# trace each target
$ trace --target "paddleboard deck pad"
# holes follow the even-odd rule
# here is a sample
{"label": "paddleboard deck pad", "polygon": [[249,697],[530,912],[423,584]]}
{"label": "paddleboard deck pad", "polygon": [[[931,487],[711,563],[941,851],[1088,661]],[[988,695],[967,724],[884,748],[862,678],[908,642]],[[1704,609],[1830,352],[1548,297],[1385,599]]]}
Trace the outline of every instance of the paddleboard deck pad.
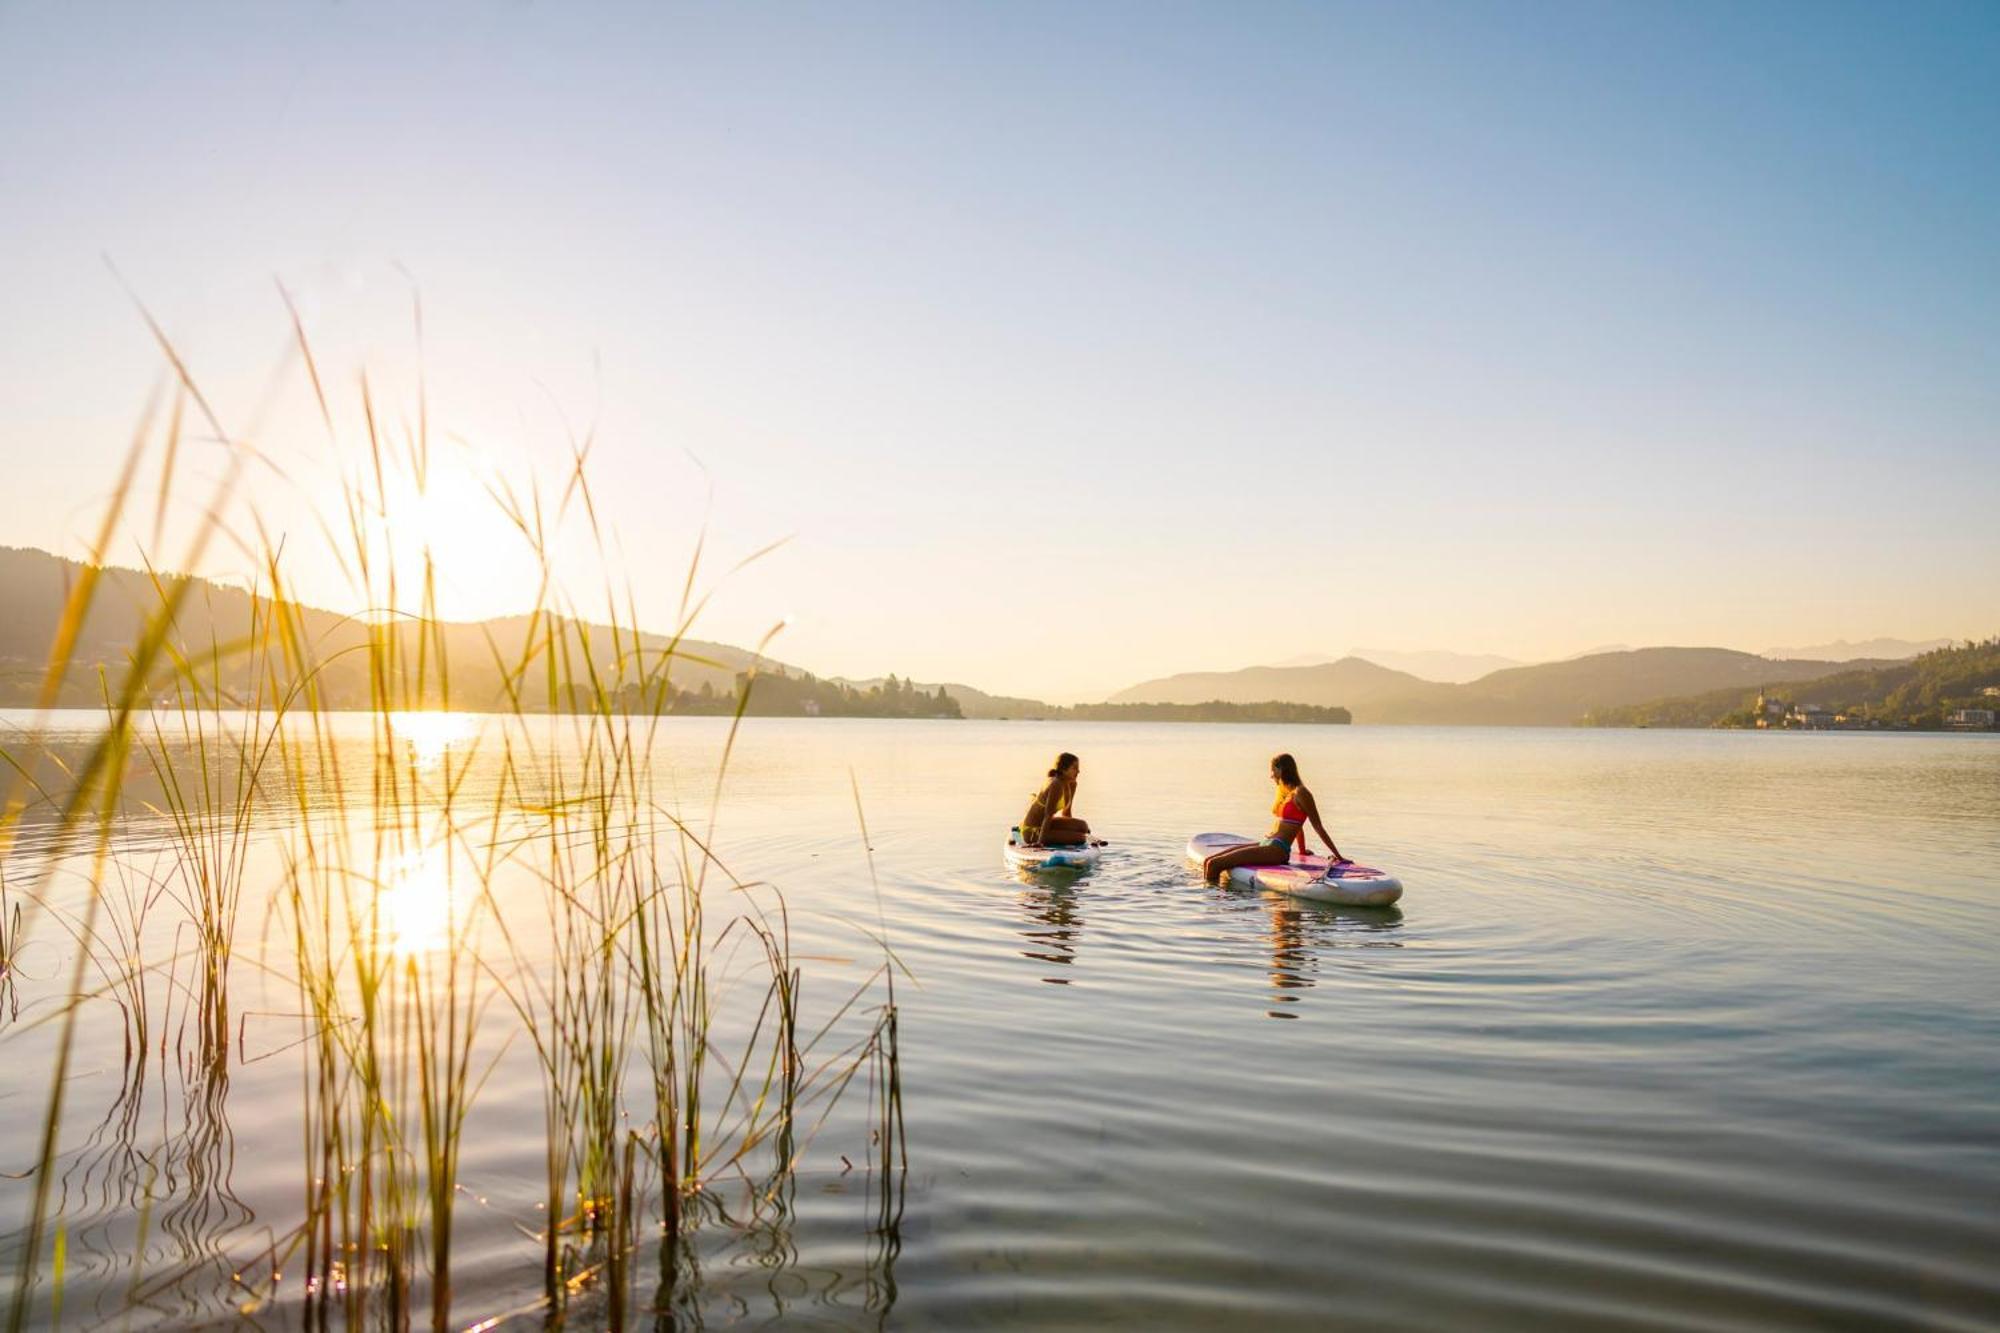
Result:
{"label": "paddleboard deck pad", "polygon": [[[1306,899],[1356,906],[1386,906],[1398,902],[1404,889],[1399,879],[1382,870],[1353,863],[1330,864],[1324,856],[1295,854],[1289,864],[1234,867],[1229,874],[1233,887],[1279,892]],[[1229,833],[1213,832],[1194,835],[1187,844],[1186,856],[1198,868],[1207,857],[1230,848],[1252,844],[1259,840]]]}
{"label": "paddleboard deck pad", "polygon": [[1014,868],[1029,870],[1056,869],[1084,869],[1096,865],[1101,858],[1105,844],[1103,840],[1093,839],[1082,845],[1029,846],[1010,839],[1003,847],[1003,854],[1007,863]]}

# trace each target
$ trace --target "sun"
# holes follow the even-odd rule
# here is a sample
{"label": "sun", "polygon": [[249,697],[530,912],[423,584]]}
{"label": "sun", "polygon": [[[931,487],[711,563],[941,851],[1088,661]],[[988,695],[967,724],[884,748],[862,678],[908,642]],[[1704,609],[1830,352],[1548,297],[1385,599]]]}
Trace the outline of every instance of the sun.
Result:
{"label": "sun", "polygon": [[[523,534],[477,472],[470,455],[461,452],[437,458],[418,475],[407,464],[376,484],[371,477],[364,486],[364,527],[374,557],[375,582],[383,582],[380,571],[392,567],[396,572],[396,609],[406,614],[424,612],[425,572],[432,574],[427,594],[436,600],[429,610],[446,619],[479,619],[511,610],[521,599],[516,590],[520,565],[529,557]],[[388,590],[379,585],[372,591],[380,599]]]}
{"label": "sun", "polygon": [[514,530],[498,501],[475,474],[470,458],[454,456],[435,460],[420,477],[405,475],[387,484],[386,528],[401,548],[414,552],[430,551],[437,559],[456,553],[469,553]]}

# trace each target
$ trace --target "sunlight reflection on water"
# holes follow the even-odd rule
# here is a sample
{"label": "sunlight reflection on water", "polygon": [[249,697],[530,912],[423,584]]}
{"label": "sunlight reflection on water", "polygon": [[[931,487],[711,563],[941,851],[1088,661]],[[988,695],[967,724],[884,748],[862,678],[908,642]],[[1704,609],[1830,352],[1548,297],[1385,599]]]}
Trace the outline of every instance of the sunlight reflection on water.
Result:
{"label": "sunlight reflection on water", "polygon": [[450,942],[455,927],[463,927],[464,908],[455,898],[451,878],[446,871],[446,853],[439,848],[429,847],[401,854],[392,859],[377,898],[381,915],[381,933],[391,952],[406,958],[443,949]]}
{"label": "sunlight reflection on water", "polygon": [[468,742],[480,733],[481,721],[476,715],[444,712],[397,711],[386,715],[391,735],[408,746],[412,763],[419,771],[430,772],[438,768],[449,751]]}

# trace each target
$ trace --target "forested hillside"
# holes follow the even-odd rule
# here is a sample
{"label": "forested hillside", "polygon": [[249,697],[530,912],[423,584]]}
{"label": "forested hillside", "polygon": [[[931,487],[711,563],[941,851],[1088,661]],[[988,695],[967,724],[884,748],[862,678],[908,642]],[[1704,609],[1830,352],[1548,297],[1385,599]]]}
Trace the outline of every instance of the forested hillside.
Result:
{"label": "forested hillside", "polygon": [[[1789,704],[1816,706],[1864,725],[1938,729],[1952,710],[1969,707],[2000,707],[2000,700],[1983,695],[1984,689],[2000,687],[2000,637],[1931,651],[1904,662],[1838,671],[1811,680],[1770,687]],[[1595,726],[1748,727],[1756,725],[1755,700],[1768,684],[1752,688],[1737,687],[1595,711],[1586,719]]]}

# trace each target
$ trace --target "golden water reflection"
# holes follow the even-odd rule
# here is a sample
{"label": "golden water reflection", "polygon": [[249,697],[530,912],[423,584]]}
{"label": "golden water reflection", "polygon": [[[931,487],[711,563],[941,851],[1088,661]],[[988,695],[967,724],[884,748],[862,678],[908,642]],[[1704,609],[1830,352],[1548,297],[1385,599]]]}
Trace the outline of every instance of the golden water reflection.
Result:
{"label": "golden water reflection", "polygon": [[1307,902],[1272,894],[1264,905],[1268,915],[1269,981],[1271,988],[1267,1016],[1276,1019],[1296,1019],[1301,1015],[1295,1007],[1305,997],[1300,993],[1318,986],[1325,950],[1342,947],[1400,948],[1392,934],[1402,925],[1403,915],[1399,907],[1374,908],[1341,906]]}
{"label": "golden water reflection", "polygon": [[[1073,966],[1084,923],[1073,883],[1058,882],[1051,884],[1036,884],[1020,896],[1020,903],[1026,919],[1020,930],[1029,947],[1021,949],[1022,956],[1040,962],[1066,967]],[[1069,985],[1069,978],[1062,974],[1042,977],[1048,984]]]}
{"label": "golden water reflection", "polygon": [[377,896],[379,938],[389,952],[405,958],[440,951],[447,946],[463,912],[442,849],[433,847],[405,853],[392,859]]}
{"label": "golden water reflection", "polygon": [[400,711],[387,715],[389,732],[395,740],[409,747],[411,761],[420,771],[435,770],[453,747],[463,745],[475,737],[479,719],[472,714],[437,711]]}

